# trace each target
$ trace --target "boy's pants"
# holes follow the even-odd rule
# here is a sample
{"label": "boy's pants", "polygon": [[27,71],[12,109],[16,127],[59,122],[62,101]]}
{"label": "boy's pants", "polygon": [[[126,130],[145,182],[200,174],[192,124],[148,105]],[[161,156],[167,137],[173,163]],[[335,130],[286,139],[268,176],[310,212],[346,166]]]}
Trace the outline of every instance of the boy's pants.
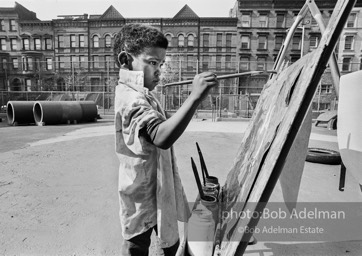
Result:
{"label": "boy's pants", "polygon": [[[121,247],[122,256],[148,256],[149,254],[149,249],[151,242],[151,235],[153,230],[157,231],[157,225],[152,228],[151,228],[147,231],[146,232],[134,237],[129,240],[122,239],[123,241]],[[174,256],[176,253],[179,246],[179,242],[178,240],[176,244],[172,246],[167,248],[163,248],[164,254],[166,256]]]}

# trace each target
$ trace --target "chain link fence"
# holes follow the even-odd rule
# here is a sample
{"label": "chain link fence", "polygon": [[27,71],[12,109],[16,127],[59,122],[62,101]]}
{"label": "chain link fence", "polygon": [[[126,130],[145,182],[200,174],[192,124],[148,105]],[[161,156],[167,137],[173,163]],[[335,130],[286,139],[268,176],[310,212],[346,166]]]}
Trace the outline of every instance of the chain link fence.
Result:
{"label": "chain link fence", "polygon": [[[9,63],[4,63],[0,68],[5,71],[0,79],[0,104],[2,113],[6,111],[6,102],[11,101],[24,100],[28,101],[43,100],[55,101],[62,100],[91,100],[97,103],[99,114],[108,115],[114,115],[114,93],[118,80],[118,67],[109,59],[101,63],[93,61],[75,62],[54,62],[33,60],[33,62],[19,64],[16,69]],[[219,75],[244,72],[252,70],[272,70],[274,62],[248,61],[205,61],[201,62],[178,56],[172,56],[167,59],[162,68],[161,81],[161,86],[156,87],[154,92],[167,112],[175,112],[180,107],[192,91],[192,84],[174,86],[165,88],[162,85],[178,81],[192,80],[196,74],[206,71],[215,72]],[[232,78],[220,80],[220,86],[211,90],[210,94],[202,102],[198,108],[195,117],[200,118],[227,118],[250,117],[255,109],[260,94],[268,78],[268,74],[255,76],[244,76],[240,78]],[[337,105],[332,86],[321,85],[313,103],[313,110],[320,111],[332,108],[334,109]]]}

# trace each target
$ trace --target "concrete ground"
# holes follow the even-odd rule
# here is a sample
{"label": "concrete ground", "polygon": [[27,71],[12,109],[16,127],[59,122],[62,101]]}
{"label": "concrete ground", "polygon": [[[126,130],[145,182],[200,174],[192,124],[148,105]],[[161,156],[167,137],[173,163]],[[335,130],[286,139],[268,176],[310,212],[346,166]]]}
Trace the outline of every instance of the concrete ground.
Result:
{"label": "concrete ground", "polygon": [[[0,255],[117,255],[119,251],[120,230],[118,221],[117,168],[118,164],[114,151],[113,121],[103,119],[96,123],[72,125],[46,126],[22,126],[10,127],[6,125],[6,120],[0,123],[0,238]],[[210,173],[219,177],[220,183],[223,184],[247,126],[248,121],[232,122],[191,121],[188,128],[175,145],[180,173],[188,199],[192,202],[198,194],[190,163],[190,157],[194,157],[199,167],[195,142],[199,143]],[[305,202],[362,202],[360,187],[347,172],[346,187],[344,192],[338,191],[339,173],[340,166],[306,163],[298,200]],[[247,248],[245,255],[362,255],[362,230],[356,230],[352,239],[336,241],[292,242],[261,241]],[[323,147],[337,150],[336,131],[330,131],[323,127],[313,127],[310,143],[310,147]],[[281,188],[277,185],[269,201],[278,202],[282,201]],[[153,255],[158,255],[155,245],[151,251]]]}

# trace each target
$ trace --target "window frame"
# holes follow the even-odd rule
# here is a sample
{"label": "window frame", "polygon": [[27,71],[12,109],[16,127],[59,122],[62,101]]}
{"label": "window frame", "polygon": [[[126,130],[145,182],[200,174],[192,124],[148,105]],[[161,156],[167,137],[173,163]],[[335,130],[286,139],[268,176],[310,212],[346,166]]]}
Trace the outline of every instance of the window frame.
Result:
{"label": "window frame", "polygon": [[105,47],[107,48],[111,48],[112,46],[112,39],[110,35],[106,35],[105,38]]}
{"label": "window frame", "polygon": [[17,31],[16,26],[16,20],[14,19],[9,19],[9,31],[13,31],[11,32]]}
{"label": "window frame", "polygon": [[64,41],[64,35],[58,35],[58,48],[60,49],[61,48],[65,48]]}
{"label": "window frame", "polygon": [[[94,35],[92,38],[92,48],[99,48],[99,36],[98,35]],[[95,40],[96,39],[98,40]]]}
{"label": "window frame", "polygon": [[[241,35],[241,46],[240,44],[241,49],[245,50],[249,50],[250,48],[250,42],[251,44],[250,39],[251,41],[250,36],[251,35]],[[247,44],[247,47],[243,47],[243,44]],[[245,39],[247,39],[247,41],[243,41],[243,37]]]}
{"label": "window frame", "polygon": [[34,50],[41,50],[41,39],[39,38],[34,38],[33,42],[34,40]]}
{"label": "window frame", "polygon": [[7,46],[6,39],[4,38],[0,38],[0,50],[5,51],[7,50]]}
{"label": "window frame", "polygon": [[52,58],[46,58],[46,70],[52,70],[53,68],[53,63]]}
{"label": "window frame", "polygon": [[[353,35],[345,35],[344,46],[344,50],[354,50],[354,40],[355,36]],[[350,47],[350,48],[345,47],[347,46],[347,38],[351,38]]]}
{"label": "window frame", "polygon": [[22,49],[26,51],[29,51],[30,49],[30,39],[26,37],[27,38],[22,38]]}
{"label": "window frame", "polygon": [[81,34],[79,36],[79,48],[84,48],[85,46],[85,35]]}
{"label": "window frame", "polygon": [[70,37],[70,48],[76,48],[77,47],[76,42],[76,35],[75,34],[71,34]]}

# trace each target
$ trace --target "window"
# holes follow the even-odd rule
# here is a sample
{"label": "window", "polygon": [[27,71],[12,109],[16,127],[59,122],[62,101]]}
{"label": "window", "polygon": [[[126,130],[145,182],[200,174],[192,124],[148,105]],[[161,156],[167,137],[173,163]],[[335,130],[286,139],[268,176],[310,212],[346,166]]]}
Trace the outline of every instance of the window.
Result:
{"label": "window", "polygon": [[49,38],[45,38],[45,49],[48,50],[52,49],[52,40]]}
{"label": "window", "polygon": [[79,47],[83,47],[81,48],[85,47],[85,36],[83,35],[79,35]]}
{"label": "window", "polygon": [[194,36],[193,35],[189,35],[187,39],[188,48],[189,47],[194,47]]}
{"label": "window", "polygon": [[35,70],[40,70],[41,69],[40,60],[39,58],[35,58]]}
{"label": "window", "polygon": [[107,68],[111,68],[112,66],[112,57],[108,55],[106,55],[105,58],[105,65]]}
{"label": "window", "polygon": [[192,71],[193,70],[194,58],[192,55],[187,55],[187,69],[188,71]]}
{"label": "window", "polygon": [[250,27],[251,25],[251,16],[248,12],[248,14],[242,14],[241,21],[242,23],[242,27]]}
{"label": "window", "polygon": [[250,47],[250,36],[245,36],[247,35],[241,37],[241,49],[249,49]]}
{"label": "window", "polygon": [[217,40],[216,45],[217,49],[216,47],[217,52],[221,52],[222,48],[222,35],[221,33],[217,33]]}
{"label": "window", "polygon": [[267,49],[267,36],[265,35],[261,35],[260,34],[259,39],[258,49],[262,49],[263,50]]}
{"label": "window", "polygon": [[5,31],[5,25],[4,20],[1,19],[0,22],[0,29],[1,31]]}
{"label": "window", "polygon": [[346,25],[347,28],[351,28],[355,27],[356,17],[356,13],[351,13],[348,18]]}
{"label": "window", "polygon": [[316,48],[317,46],[318,48],[319,41],[319,37],[317,36],[311,36],[310,41],[310,47]]}
{"label": "window", "polygon": [[11,50],[17,50],[17,39],[13,38],[11,39],[10,40]]}
{"label": "window", "polygon": [[168,35],[167,33],[166,38],[168,41],[168,45],[169,47],[172,46],[172,37],[169,33]]}
{"label": "window", "polygon": [[285,15],[283,14],[277,14],[277,18],[276,27],[278,28],[282,28],[286,25],[284,23],[285,19]]}
{"label": "window", "polygon": [[265,70],[266,62],[266,58],[264,57],[258,57],[257,62],[257,70]]}
{"label": "window", "polygon": [[347,36],[346,35],[345,40],[344,50],[353,50],[354,38],[354,36]]}
{"label": "window", "polygon": [[332,84],[321,84],[321,85],[320,89],[322,94],[331,94],[332,92]]}
{"label": "window", "polygon": [[1,48],[0,49],[4,51],[6,50],[6,42],[5,38],[0,38],[0,43],[1,47],[0,45]]}
{"label": "window", "polygon": [[53,64],[52,62],[52,58],[46,58],[46,70],[50,70],[54,69],[52,68]]}
{"label": "window", "polygon": [[31,91],[31,79],[25,79],[26,89],[27,91]]}
{"label": "window", "polygon": [[11,20],[13,19],[9,20],[10,26],[10,31],[16,31],[16,24],[15,20]]}
{"label": "window", "polygon": [[33,58],[31,57],[27,57],[26,60],[27,66],[27,70],[32,71],[33,69]]}
{"label": "window", "polygon": [[203,37],[203,43],[204,51],[207,52],[209,51],[209,34],[204,34]]}
{"label": "window", "polygon": [[232,36],[232,34],[226,34],[226,52],[231,52]]}
{"label": "window", "polygon": [[99,48],[99,38],[96,34],[94,37],[93,35],[93,48]]}
{"label": "window", "polygon": [[92,56],[93,64],[93,68],[99,68],[99,56]]}
{"label": "window", "polygon": [[[231,67],[231,56],[230,55],[226,55],[225,58],[225,65],[227,69],[230,69]],[[228,78],[227,80],[229,80]]]}
{"label": "window", "polygon": [[58,35],[58,48],[64,48],[64,36],[62,35]]}
{"label": "window", "polygon": [[112,45],[111,40],[111,36],[110,35],[106,35],[105,38],[105,47],[110,48]]}
{"label": "window", "polygon": [[221,55],[217,55],[216,58],[216,69],[219,70],[221,69]]}
{"label": "window", "polygon": [[87,67],[87,63],[89,63],[85,61],[85,57],[83,56],[79,56],[80,67],[82,68],[86,68]]}
{"label": "window", "polygon": [[4,57],[2,60],[2,70],[7,70],[7,61]]}
{"label": "window", "polygon": [[79,66],[78,60],[79,60],[78,56],[71,56],[71,68],[78,68]]}
{"label": "window", "polygon": [[58,59],[59,69],[64,69],[65,67],[65,65],[64,60],[62,56],[59,56]]}
{"label": "window", "polygon": [[241,57],[240,60],[240,69],[244,71],[247,70],[249,70],[249,57]]}
{"label": "window", "polygon": [[203,66],[203,71],[208,71],[209,61],[209,57],[208,55],[204,55],[203,57],[202,68]]}
{"label": "window", "polygon": [[343,58],[342,69],[342,71],[350,71],[351,69],[351,58],[347,57],[348,58]]}
{"label": "window", "polygon": [[293,63],[297,62],[300,58],[300,56],[291,56],[291,63]]}
{"label": "window", "polygon": [[13,69],[18,69],[19,67],[19,63],[17,58],[12,58],[12,63]]}
{"label": "window", "polygon": [[179,35],[178,38],[178,47],[184,47],[184,41],[185,37],[183,35]]}
{"label": "window", "polygon": [[22,41],[23,46],[23,50],[30,50],[29,38],[23,38]]}
{"label": "window", "polygon": [[267,27],[268,25],[268,16],[264,14],[265,15],[260,15],[259,18],[259,26],[262,27]]}
{"label": "window", "polygon": [[284,42],[284,36],[276,36],[275,39],[275,50],[280,50]]}
{"label": "window", "polygon": [[294,36],[292,42],[292,49],[295,50],[300,50],[301,44],[301,36],[297,35],[299,36]]}
{"label": "window", "polygon": [[34,50],[41,50],[41,42],[40,38],[35,38],[34,41]]}
{"label": "window", "polygon": [[71,48],[75,48],[76,46],[76,36],[74,35],[70,35],[70,46]]}

